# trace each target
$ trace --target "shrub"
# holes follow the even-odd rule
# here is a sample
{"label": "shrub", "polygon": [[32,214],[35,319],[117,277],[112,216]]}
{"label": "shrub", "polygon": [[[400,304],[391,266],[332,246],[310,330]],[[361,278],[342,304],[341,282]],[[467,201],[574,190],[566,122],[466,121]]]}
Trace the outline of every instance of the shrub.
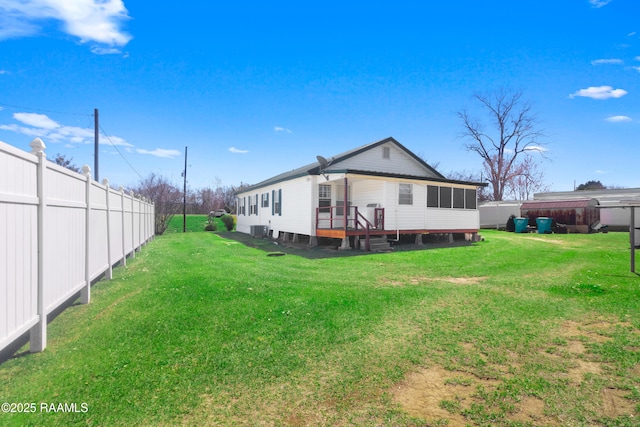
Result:
{"label": "shrub", "polygon": [[233,216],[227,214],[225,215],[224,215],[220,218],[224,224],[227,230],[228,231],[232,231],[234,227],[235,224],[233,223],[235,222]]}
{"label": "shrub", "polygon": [[205,231],[217,231],[217,227],[215,222],[208,222],[204,228]]}

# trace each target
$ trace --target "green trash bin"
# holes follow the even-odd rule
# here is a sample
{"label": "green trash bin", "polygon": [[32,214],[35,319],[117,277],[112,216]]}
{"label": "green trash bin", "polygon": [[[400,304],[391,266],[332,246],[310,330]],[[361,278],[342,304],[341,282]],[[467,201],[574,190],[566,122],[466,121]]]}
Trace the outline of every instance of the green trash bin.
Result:
{"label": "green trash bin", "polygon": [[528,218],[519,217],[515,217],[517,218],[514,218],[515,228],[515,232],[518,233],[525,233],[527,230],[528,222]]}
{"label": "green trash bin", "polygon": [[544,217],[538,217],[536,220],[537,227],[538,231],[538,234],[550,234],[551,232],[552,218]]}

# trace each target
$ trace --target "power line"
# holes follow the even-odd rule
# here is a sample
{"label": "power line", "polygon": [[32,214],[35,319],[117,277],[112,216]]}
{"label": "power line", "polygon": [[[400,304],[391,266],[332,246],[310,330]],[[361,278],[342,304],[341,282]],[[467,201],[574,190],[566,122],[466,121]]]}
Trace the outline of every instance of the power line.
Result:
{"label": "power line", "polygon": [[115,148],[118,153],[134,172],[139,176],[141,180],[144,179],[141,174],[137,171],[127,159],[118,148],[117,145],[112,142],[109,136],[101,125],[99,125],[100,129],[111,145]]}
{"label": "power line", "polygon": [[31,111],[36,111],[40,112],[60,114],[80,116],[84,116],[93,117],[93,114],[67,112],[36,108],[23,106],[8,104],[0,102],[0,106],[8,107],[16,109],[19,109]]}

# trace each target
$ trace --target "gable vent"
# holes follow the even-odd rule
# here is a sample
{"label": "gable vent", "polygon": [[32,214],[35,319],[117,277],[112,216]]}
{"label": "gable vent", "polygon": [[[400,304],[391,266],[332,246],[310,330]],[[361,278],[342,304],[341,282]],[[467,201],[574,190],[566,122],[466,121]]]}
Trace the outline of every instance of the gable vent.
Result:
{"label": "gable vent", "polygon": [[390,147],[382,147],[383,149],[383,159],[390,159]]}

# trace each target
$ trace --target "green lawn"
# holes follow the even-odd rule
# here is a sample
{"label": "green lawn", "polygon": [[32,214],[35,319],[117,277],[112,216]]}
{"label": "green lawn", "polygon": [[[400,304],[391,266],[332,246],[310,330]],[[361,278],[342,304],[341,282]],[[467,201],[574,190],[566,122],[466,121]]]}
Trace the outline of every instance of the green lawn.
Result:
{"label": "green lawn", "polygon": [[[205,231],[204,228],[208,222],[208,215],[200,215],[190,214],[186,216],[186,232],[201,232]],[[184,216],[180,214],[172,217],[164,234],[176,233],[180,233],[184,232]],[[226,230],[224,224],[220,218],[213,218],[218,231]]]}
{"label": "green lawn", "polygon": [[[640,277],[629,272],[628,234],[620,233],[589,235],[521,235],[486,230],[484,242],[464,247],[308,260],[291,254],[275,257],[212,233],[169,233],[151,242],[126,267],[114,270],[114,279],[94,285],[91,304],[72,306],[49,325],[48,347],[43,353],[22,355],[0,365],[0,402],[37,403],[37,413],[23,414],[0,413],[0,425],[229,425],[330,425],[635,426],[640,413]],[[40,404],[76,403],[79,412],[42,413]]]}

